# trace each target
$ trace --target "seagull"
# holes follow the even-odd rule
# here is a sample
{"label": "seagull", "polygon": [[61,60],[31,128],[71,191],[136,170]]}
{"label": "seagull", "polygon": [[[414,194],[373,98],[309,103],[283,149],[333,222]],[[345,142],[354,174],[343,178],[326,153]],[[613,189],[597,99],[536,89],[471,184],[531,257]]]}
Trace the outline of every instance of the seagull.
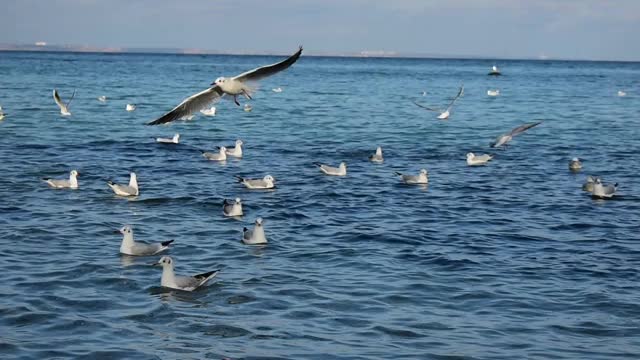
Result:
{"label": "seagull", "polygon": [[251,112],[252,110],[252,109],[251,105],[247,103],[247,104],[244,105],[244,111],[247,112]]}
{"label": "seagull", "polygon": [[399,176],[400,176],[402,181],[406,184],[427,184],[428,182],[428,171],[425,169],[421,169],[418,175],[407,175],[397,172],[394,173]]}
{"label": "seagull", "polygon": [[227,159],[226,152],[226,147],[222,146],[223,147],[219,147],[219,152],[217,153],[213,153],[204,151],[200,151],[202,152],[202,156],[206,158],[207,160],[216,161],[224,161]]}
{"label": "seagull", "polygon": [[126,111],[131,112],[135,110],[137,106],[134,104],[127,104],[126,107]]}
{"label": "seagull", "polygon": [[347,174],[346,162],[341,162],[338,167],[333,167],[331,166],[318,163],[314,163],[324,174],[334,176],[346,176]]}
{"label": "seagull", "polygon": [[600,178],[596,178],[593,187],[592,196],[593,198],[608,199],[613,197],[617,189],[618,183],[611,185],[603,185]]}
{"label": "seagull", "polygon": [[542,123],[541,121],[539,122],[529,123],[517,127],[512,130],[508,133],[501,135],[489,146],[495,148],[502,146],[506,146],[509,141],[511,141],[513,137],[525,131]]}
{"label": "seagull", "polygon": [[492,160],[493,156],[489,154],[475,155],[475,154],[471,152],[466,154],[466,160],[468,165],[470,166],[483,165],[487,164],[490,160]]}
{"label": "seagull", "polygon": [[575,157],[569,162],[569,169],[572,171],[578,171],[582,169],[582,164],[579,158]]}
{"label": "seagull", "polygon": [[156,142],[158,143],[167,144],[177,144],[179,143],[180,135],[181,134],[177,133],[171,138],[159,138],[161,137],[156,138]]}
{"label": "seagull", "polygon": [[278,88],[273,88],[272,91],[276,93],[280,93],[284,90],[280,87],[276,87]]}
{"label": "seagull", "polygon": [[384,160],[382,153],[382,149],[381,147],[377,147],[375,154],[369,156],[369,161],[376,163],[382,163]]}
{"label": "seagull", "polygon": [[204,115],[204,116],[208,116],[212,117],[216,115],[216,107],[214,106],[209,107],[211,108],[207,108],[200,110],[200,113]]}
{"label": "seagull", "polygon": [[97,100],[101,102],[105,102],[107,101],[107,97],[103,95],[104,96],[100,96],[96,99],[99,99]]}
{"label": "seagull", "polygon": [[192,291],[204,285],[212,278],[218,274],[219,270],[215,270],[192,276],[179,276],[174,274],[174,263],[171,257],[167,256],[162,256],[158,262],[153,264],[155,266],[162,266],[163,270],[161,281],[161,286],[163,287],[186,291]]}
{"label": "seagull", "polygon": [[500,94],[500,90],[496,89],[497,90],[487,90],[487,95],[493,97],[499,96]]}
{"label": "seagull", "polygon": [[124,236],[120,247],[120,253],[122,254],[136,256],[148,256],[155,255],[169,248],[169,245],[175,240],[169,240],[164,242],[148,244],[134,241],[134,237],[132,227],[127,225],[116,231]]}
{"label": "seagull", "polygon": [[242,158],[243,156],[243,149],[242,151],[243,141],[239,139],[235,141],[235,147],[226,147],[226,155],[233,156],[233,157]]}
{"label": "seagull", "polygon": [[600,180],[598,179],[600,178],[589,175],[587,178],[586,182],[583,184],[582,189],[584,191],[591,192],[589,193],[593,192],[594,186],[595,183],[597,179]]}
{"label": "seagull", "polygon": [[231,202],[226,199],[224,200],[223,205],[223,211],[224,215],[229,217],[236,216],[242,216],[243,212],[242,203],[240,198],[236,198],[234,202]]}
{"label": "seagull", "polygon": [[501,75],[500,71],[498,70],[497,66],[493,65],[492,68],[492,69],[488,74],[488,75],[497,76]]}
{"label": "seagull", "polygon": [[0,107],[0,121],[4,119],[5,115],[3,112],[1,105]]}
{"label": "seagull", "polygon": [[263,221],[262,218],[258,217],[255,222],[255,225],[253,231],[247,228],[243,228],[243,236],[242,240],[244,244],[251,245],[255,245],[266,244],[267,241],[262,224]]}
{"label": "seagull", "polygon": [[125,196],[139,196],[139,191],[136,174],[134,172],[130,172],[130,178],[129,185],[122,185],[116,184],[111,181],[108,182],[109,187],[113,190],[116,195]]}
{"label": "seagull", "polygon": [[70,116],[71,114],[69,110],[69,106],[75,95],[76,91],[75,89],[69,101],[65,104],[63,103],[56,89],[54,89],[53,92],[53,96],[54,100],[58,106],[59,106],[61,115],[66,116]]}
{"label": "seagull", "polygon": [[50,187],[57,188],[66,188],[77,189],[79,186],[77,179],[78,174],[77,170],[72,170],[70,173],[69,179],[58,179],[58,180],[47,178],[42,178],[42,180],[46,182]]}
{"label": "seagull", "polygon": [[193,114],[190,114],[182,116],[179,120],[186,121],[194,120],[192,119],[196,116]]}
{"label": "seagull", "polygon": [[239,182],[241,182],[246,188],[251,189],[270,189],[275,187],[275,179],[271,175],[267,175],[262,179],[253,179],[243,178],[239,176],[236,176]]}
{"label": "seagull", "polygon": [[617,93],[617,94],[619,97],[623,97],[627,95],[626,92],[619,90]]}
{"label": "seagull", "polygon": [[205,108],[211,103],[218,100],[225,95],[232,96],[235,103],[239,106],[240,104],[237,99],[237,95],[242,95],[251,100],[251,93],[255,91],[255,87],[251,86],[252,83],[275,74],[288,68],[296,62],[300,56],[303,50],[301,46],[297,52],[285,60],[274,64],[260,67],[229,78],[221,77],[217,78],[211,85],[211,87],[191,96],[184,100],[177,106],[169,112],[163,115],[159,118],[147,124],[150,125],[156,125],[171,122],[180,118],[185,115],[193,113]]}
{"label": "seagull", "polygon": [[445,120],[449,118],[453,106],[459,97],[463,95],[464,91],[464,86],[462,85],[459,90],[457,94],[445,110],[434,108],[427,107],[418,103],[414,101],[412,102],[416,105],[420,107],[429,111],[439,112],[440,113],[437,117],[438,119]]}

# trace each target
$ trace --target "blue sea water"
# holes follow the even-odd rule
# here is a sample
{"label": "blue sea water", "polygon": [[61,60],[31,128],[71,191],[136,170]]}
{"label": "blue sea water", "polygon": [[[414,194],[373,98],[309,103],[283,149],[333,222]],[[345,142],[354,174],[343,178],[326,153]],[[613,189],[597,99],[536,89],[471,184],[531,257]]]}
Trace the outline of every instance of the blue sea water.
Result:
{"label": "blue sea water", "polygon": [[[640,166],[640,63],[537,61],[499,61],[503,77],[487,77],[492,60],[372,59],[304,57],[289,70],[262,82],[249,114],[227,100],[218,104],[218,116],[156,127],[143,126],[222,75],[231,75],[276,61],[281,57],[123,54],[0,53],[0,105],[8,115],[0,124],[0,275],[0,358],[5,359],[83,358],[136,359],[520,359],[638,359],[640,355]],[[209,287],[188,294],[159,287],[161,270],[147,265],[159,257],[133,258],[118,255],[121,237],[112,231],[130,223],[140,241],[176,240],[170,252],[180,275],[222,269]],[[620,184],[618,200],[594,201],[580,187],[589,173]],[[197,150],[232,144],[238,137],[245,142],[245,158],[220,164],[206,161]],[[428,105],[445,105],[463,82],[466,90],[447,122],[411,104],[412,99]],[[497,136],[523,123],[543,120],[543,124],[518,137],[505,152],[487,146]],[[127,200],[113,195],[105,181],[127,182],[129,170],[136,170],[141,188],[139,197]],[[270,244],[262,248],[241,244],[241,232],[261,215]],[[277,179],[276,191],[248,191],[234,180],[234,174],[260,178],[269,173]],[[52,190],[40,178],[64,178],[72,168],[81,172],[79,190]],[[417,173],[421,167],[430,171],[428,188],[403,186],[393,172]],[[222,199],[242,197],[246,213],[240,220],[223,217]],[[50,93],[55,87],[66,100],[77,87],[71,117],[61,117]],[[348,163],[347,178],[324,177],[312,163]],[[495,153],[495,159],[486,167],[466,167],[466,152]],[[182,135],[180,146],[160,146],[152,138],[177,133]],[[377,166],[366,160],[378,145],[383,147],[386,162]],[[584,171],[572,174],[566,167],[572,157],[584,158]],[[487,89],[501,89],[500,97],[487,97]],[[138,103],[136,112],[125,112],[126,103]],[[109,98],[104,105],[95,99],[103,94]],[[617,90],[626,90],[628,97],[617,97]]]}

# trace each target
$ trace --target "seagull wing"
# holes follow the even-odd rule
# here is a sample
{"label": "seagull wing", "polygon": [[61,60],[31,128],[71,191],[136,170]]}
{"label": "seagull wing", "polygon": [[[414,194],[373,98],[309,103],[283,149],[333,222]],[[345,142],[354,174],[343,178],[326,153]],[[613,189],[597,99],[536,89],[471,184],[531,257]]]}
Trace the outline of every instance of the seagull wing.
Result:
{"label": "seagull wing", "polygon": [[243,82],[248,81],[257,81],[264,78],[275,74],[286,69],[295,63],[301,55],[303,49],[301,45],[299,50],[287,59],[277,63],[260,67],[246,72],[236,76],[232,79]]}
{"label": "seagull wing", "polygon": [[71,102],[74,98],[76,93],[76,89],[74,89],[74,91],[71,97],[67,103],[66,106],[68,108]]}
{"label": "seagull wing", "polygon": [[411,101],[417,106],[429,111],[440,112],[442,112],[442,110],[435,108],[433,108],[427,107],[418,103],[414,101]]}
{"label": "seagull wing", "polygon": [[216,85],[201,92],[193,95],[184,100],[177,106],[169,112],[157,119],[147,124],[148,125],[155,125],[168,123],[189,115],[205,108],[211,103],[218,100],[224,94],[220,87]]}
{"label": "seagull wing", "polygon": [[56,89],[54,89],[53,92],[53,96],[54,100],[58,106],[62,109],[65,106]]}
{"label": "seagull wing", "polygon": [[514,136],[519,134],[525,131],[542,123],[543,122],[536,122],[534,123],[530,123],[519,126],[513,129],[510,133],[511,136]]}
{"label": "seagull wing", "polygon": [[458,99],[458,98],[462,96],[464,92],[464,85],[461,85],[461,86],[458,93],[457,94],[448,106],[447,110],[450,110],[451,108]]}

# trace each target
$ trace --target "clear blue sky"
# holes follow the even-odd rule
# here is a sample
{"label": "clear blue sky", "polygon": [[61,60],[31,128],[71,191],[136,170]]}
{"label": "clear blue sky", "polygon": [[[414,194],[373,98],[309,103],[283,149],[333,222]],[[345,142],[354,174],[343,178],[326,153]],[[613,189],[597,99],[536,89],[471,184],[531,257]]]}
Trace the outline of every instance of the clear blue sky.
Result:
{"label": "clear blue sky", "polygon": [[640,60],[640,0],[344,0],[30,0],[0,0],[0,43],[29,43],[45,41],[51,44],[74,44],[104,47],[165,47],[194,48],[229,51],[269,51],[287,53],[302,43],[309,52],[358,52],[364,50],[376,50],[413,53],[465,55],[489,57],[536,57],[629,60]]}

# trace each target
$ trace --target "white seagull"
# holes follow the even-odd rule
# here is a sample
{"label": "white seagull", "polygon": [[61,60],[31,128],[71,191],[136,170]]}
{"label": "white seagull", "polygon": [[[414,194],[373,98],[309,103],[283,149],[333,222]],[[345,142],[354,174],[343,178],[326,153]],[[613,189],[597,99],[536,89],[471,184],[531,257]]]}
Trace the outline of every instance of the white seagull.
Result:
{"label": "white seagull", "polygon": [[446,109],[442,110],[442,109],[427,107],[418,103],[414,101],[412,102],[416,105],[420,107],[429,111],[437,112],[441,113],[437,116],[438,119],[445,120],[449,118],[450,117],[453,106],[458,99],[459,98],[464,94],[464,85],[461,85],[459,91],[452,101],[450,103]]}
{"label": "white seagull", "polygon": [[251,189],[271,189],[275,187],[275,179],[271,175],[267,175],[262,179],[253,179],[243,178],[239,176],[236,176],[239,182],[243,184],[246,188]]}
{"label": "white seagull", "polygon": [[400,176],[402,181],[406,184],[414,185],[415,184],[428,184],[428,171],[425,169],[421,169],[418,175],[408,175],[397,172],[394,173],[399,176]]}
{"label": "white seagull", "polygon": [[495,148],[502,146],[506,146],[508,142],[510,142],[514,136],[524,132],[529,129],[538,125],[543,122],[535,122],[533,123],[528,123],[517,127],[512,130],[508,133],[502,135],[496,138],[496,140],[489,146]]}
{"label": "white seagull", "polygon": [[466,159],[468,166],[484,165],[488,163],[489,161],[493,159],[493,156],[488,154],[476,155],[471,152],[466,154]]}
{"label": "white seagull", "polygon": [[136,174],[134,172],[130,172],[130,178],[129,185],[122,185],[116,184],[111,181],[108,182],[109,187],[113,190],[116,195],[125,196],[139,196],[139,191]]}
{"label": "white seagull", "polygon": [[156,142],[158,143],[167,144],[177,144],[179,143],[180,135],[181,134],[177,133],[171,138],[162,138],[160,137],[156,138]]}
{"label": "white seagull", "polygon": [[207,108],[200,110],[200,113],[204,115],[205,116],[214,117],[216,114],[216,107],[214,106],[209,107],[211,108]]}
{"label": "white seagull", "polygon": [[53,96],[54,100],[58,106],[59,106],[61,115],[65,116],[69,116],[72,114],[69,110],[69,106],[71,102],[75,96],[76,91],[75,89],[69,101],[65,104],[63,103],[56,89],[54,89],[53,92]]}
{"label": "white seagull", "polygon": [[167,256],[163,256],[158,262],[152,265],[158,266],[162,266],[163,270],[161,281],[161,286],[163,287],[186,291],[192,291],[206,284],[207,282],[218,274],[219,270],[215,270],[204,273],[191,276],[181,276],[175,275],[174,268],[174,263],[171,257]]}
{"label": "white seagull", "polygon": [[266,244],[267,241],[262,223],[263,222],[262,218],[258,217],[255,222],[254,229],[251,230],[247,228],[243,228],[243,236],[242,240],[244,244],[251,245],[255,245]]}
{"label": "white seagull", "polygon": [[500,95],[500,90],[496,89],[497,90],[493,90],[489,89],[491,90],[487,90],[487,95],[492,97],[496,97]]}
{"label": "white seagull", "polygon": [[369,156],[369,161],[376,163],[382,163],[384,160],[381,147],[377,147],[375,154]]}
{"label": "white seagull", "polygon": [[611,185],[603,185],[600,178],[596,178],[593,186],[592,197],[597,198],[604,199],[608,199],[613,197],[617,189],[618,183]]}
{"label": "white seagull", "polygon": [[3,112],[1,105],[0,107],[0,121],[4,119],[5,115]]}
{"label": "white seagull", "polygon": [[184,100],[177,106],[169,112],[157,119],[147,124],[150,125],[156,125],[171,122],[189,114],[196,112],[205,108],[225,95],[232,96],[235,103],[239,106],[240,104],[237,99],[238,94],[244,96],[248,99],[251,99],[251,95],[256,89],[252,84],[262,79],[275,74],[288,68],[297,61],[303,51],[301,46],[298,51],[285,60],[274,64],[260,67],[229,78],[219,77],[213,82],[211,87],[191,96]]}
{"label": "white seagull", "polygon": [[72,170],[70,173],[69,179],[58,179],[42,178],[42,180],[46,182],[50,187],[57,188],[66,188],[77,189],[79,186],[77,178],[79,174],[76,170]]}
{"label": "white seagull", "polygon": [[242,147],[243,145],[243,141],[239,139],[235,141],[235,147],[226,147],[226,154],[237,158],[242,158],[243,156],[243,151]]}
{"label": "white seagull", "polygon": [[497,67],[498,66],[493,65],[492,68],[492,70],[487,74],[490,75],[497,76],[502,75]]}
{"label": "white seagull", "polygon": [[575,157],[569,162],[569,169],[572,171],[578,171],[582,169],[582,164],[579,158]]}
{"label": "white seagull", "polygon": [[126,107],[126,111],[131,112],[135,110],[137,106],[134,104],[127,104]]}
{"label": "white seagull", "polygon": [[120,253],[122,254],[136,256],[148,256],[155,255],[169,248],[169,245],[175,240],[170,240],[158,243],[154,243],[148,244],[134,241],[134,234],[131,226],[127,225],[116,231],[116,233],[121,233],[123,237],[120,248]]}
{"label": "white seagull", "polygon": [[334,167],[327,165],[326,165],[319,163],[315,163],[313,164],[319,167],[319,168],[324,174],[334,176],[346,176],[347,174],[347,169],[346,164],[345,162],[341,162],[338,167]]}
{"label": "white seagull", "polygon": [[627,95],[627,93],[623,91],[619,90],[617,93],[617,94],[619,97],[623,97]]}
{"label": "white seagull", "polygon": [[100,96],[96,99],[99,99],[97,100],[101,102],[105,102],[107,101],[107,97],[103,95],[104,96]]}
{"label": "white seagull", "polygon": [[251,105],[247,103],[247,104],[244,105],[244,111],[247,112],[251,112],[253,108],[252,107]]}
{"label": "white seagull", "polygon": [[223,213],[224,215],[229,217],[238,216],[242,216],[243,212],[242,203],[240,198],[236,198],[234,202],[231,202],[226,199],[224,199],[223,204]]}
{"label": "white seagull", "polygon": [[273,88],[272,91],[276,93],[280,93],[284,90],[280,87],[276,87],[278,88]]}
{"label": "white seagull", "polygon": [[206,158],[207,160],[216,161],[224,161],[227,159],[226,152],[226,147],[222,146],[223,147],[219,147],[219,149],[218,153],[214,153],[210,152],[202,151],[202,156]]}

